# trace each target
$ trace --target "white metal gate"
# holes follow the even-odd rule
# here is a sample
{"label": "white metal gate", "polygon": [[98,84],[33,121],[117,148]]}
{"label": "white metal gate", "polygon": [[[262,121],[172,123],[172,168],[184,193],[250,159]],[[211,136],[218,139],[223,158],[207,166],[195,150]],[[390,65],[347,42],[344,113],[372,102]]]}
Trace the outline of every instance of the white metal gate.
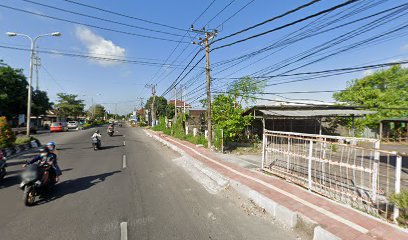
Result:
{"label": "white metal gate", "polygon": [[348,204],[354,207],[389,219],[392,212],[394,220],[398,214],[398,209],[391,210],[388,198],[392,193],[400,191],[401,179],[401,165],[402,157],[395,152],[380,151],[380,141],[375,139],[359,138],[285,132],[264,130],[263,142],[262,169],[273,174],[281,177],[328,197]]}

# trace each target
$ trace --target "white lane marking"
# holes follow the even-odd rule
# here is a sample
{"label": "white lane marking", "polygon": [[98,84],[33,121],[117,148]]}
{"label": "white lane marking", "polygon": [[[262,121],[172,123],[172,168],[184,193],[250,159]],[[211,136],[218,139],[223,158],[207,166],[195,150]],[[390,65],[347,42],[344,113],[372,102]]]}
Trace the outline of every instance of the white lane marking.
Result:
{"label": "white lane marking", "polygon": [[126,146],[126,142],[124,140],[123,142],[123,146]]}
{"label": "white lane marking", "polygon": [[127,234],[127,222],[121,222],[120,225],[121,234],[121,238],[119,239],[123,240],[127,240],[128,239]]}
{"label": "white lane marking", "polygon": [[189,149],[198,155],[236,174],[256,182],[291,198],[317,211],[350,227],[364,234],[368,233],[367,229],[359,225],[333,213],[325,209],[313,204],[298,197],[297,196],[283,190],[263,181],[253,177],[244,174],[223,164],[208,157],[202,154],[188,146],[187,146],[169,138],[165,139],[174,142],[183,146]]}
{"label": "white lane marking", "polygon": [[126,168],[127,164],[126,166],[126,155],[123,155],[123,159],[122,164],[123,164],[123,168]]}

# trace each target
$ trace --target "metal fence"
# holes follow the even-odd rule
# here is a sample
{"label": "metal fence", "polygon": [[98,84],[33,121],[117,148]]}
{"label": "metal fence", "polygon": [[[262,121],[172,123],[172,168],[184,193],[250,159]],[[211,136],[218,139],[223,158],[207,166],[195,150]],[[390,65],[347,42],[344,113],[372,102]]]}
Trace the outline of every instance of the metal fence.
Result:
{"label": "metal fence", "polygon": [[305,187],[310,190],[364,211],[388,220],[396,220],[400,211],[389,202],[389,196],[394,193],[399,193],[401,186],[401,174],[402,158],[398,153],[380,150],[380,141],[375,139],[345,137],[264,130],[263,143],[262,169],[273,174]]}

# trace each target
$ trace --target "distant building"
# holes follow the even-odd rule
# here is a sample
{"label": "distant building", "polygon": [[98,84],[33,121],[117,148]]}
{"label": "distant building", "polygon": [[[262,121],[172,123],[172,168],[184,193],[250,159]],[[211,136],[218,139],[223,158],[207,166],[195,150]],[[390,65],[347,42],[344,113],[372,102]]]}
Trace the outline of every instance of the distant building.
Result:
{"label": "distant building", "polygon": [[187,109],[191,109],[192,107],[192,106],[184,101],[180,100],[176,99],[178,100],[168,100],[168,104],[174,106],[175,104],[178,111],[185,109],[183,108]]}
{"label": "distant building", "polygon": [[206,110],[204,109],[192,109],[192,108],[188,110],[188,116],[186,120],[186,127],[188,127],[188,133],[191,134],[193,133],[193,129],[196,128],[198,132],[204,133],[203,132],[207,129],[206,116]]}

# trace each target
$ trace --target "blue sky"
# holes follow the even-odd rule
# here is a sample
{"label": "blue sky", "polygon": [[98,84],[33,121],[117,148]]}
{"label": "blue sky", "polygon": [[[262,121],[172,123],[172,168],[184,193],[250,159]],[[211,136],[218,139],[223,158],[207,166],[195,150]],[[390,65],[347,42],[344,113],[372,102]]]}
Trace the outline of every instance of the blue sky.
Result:
{"label": "blue sky", "polygon": [[[0,7],[0,33],[10,31],[34,35],[58,31],[64,34],[59,38],[46,37],[39,40],[38,45],[40,50],[85,55],[152,62],[160,65],[152,66],[124,63],[118,63],[41,53],[40,88],[47,91],[54,102],[56,93],[63,92],[78,94],[89,106],[92,97],[96,103],[102,103],[110,110],[114,110],[114,103],[118,103],[118,113],[127,113],[140,104],[136,98],[142,97],[146,100],[150,94],[150,90],[144,87],[145,83],[157,83],[157,94],[162,94],[176,78],[195,52],[198,45],[190,44],[195,34],[190,32],[167,62],[178,66],[175,70],[167,65],[162,65],[186,32],[110,14],[60,0],[47,1],[43,0],[31,0],[35,2],[45,4],[126,24],[132,27],[109,23],[52,9],[21,0],[2,0],[1,4],[28,11],[134,34],[140,34],[169,39],[175,42],[152,39],[94,28],[87,26],[64,22]],[[303,4],[308,1],[248,0],[216,0],[211,6],[194,24],[198,29],[208,23],[208,27],[215,28],[249,2],[247,7],[219,27],[219,38],[255,24]],[[129,1],[86,0],[80,2],[127,15],[187,30],[193,22],[212,1],[207,0],[149,1]],[[297,72],[314,71],[405,59],[408,55],[408,42],[405,29],[397,38],[385,41],[380,44],[342,53],[328,59],[297,70]],[[212,74],[213,78],[238,77],[255,72],[352,30],[368,21],[299,41],[248,67],[244,67],[265,55],[259,55],[252,59],[218,73],[222,68],[214,68]],[[312,21],[306,22],[229,47],[217,50],[211,53],[211,63],[217,63],[265,47],[284,36],[293,32],[298,32]],[[371,72],[359,72],[352,74],[268,87],[266,91],[275,92],[344,89],[347,81]],[[338,0],[322,0],[321,2],[287,17],[272,22],[232,38],[216,43],[214,47],[240,39],[287,23],[343,2]],[[12,67],[23,68],[27,75],[29,63],[29,52],[0,48],[0,58]],[[203,60],[182,83],[187,83],[185,91],[190,101],[200,98],[204,91],[192,92],[196,87],[205,82],[204,74],[193,81],[189,79],[202,71],[205,64]],[[393,21],[342,44],[335,45],[332,49],[361,40],[392,28],[408,21],[408,16],[404,15]],[[29,48],[29,43],[27,39],[20,37],[11,38],[1,33],[0,38],[0,46],[23,48]],[[406,2],[399,0],[390,0],[337,24],[353,20]],[[284,96],[291,98],[302,98],[331,101],[331,92],[320,94],[289,94]],[[213,89],[224,90],[230,80],[214,80]],[[137,29],[134,26],[167,32],[172,35]],[[376,1],[360,0],[362,6]],[[265,96],[267,98],[282,99],[276,96]],[[166,98],[173,98],[173,90]],[[333,12],[327,17],[334,16],[339,12]],[[282,73],[284,69],[270,74]],[[216,16],[227,4],[228,7]]]}

